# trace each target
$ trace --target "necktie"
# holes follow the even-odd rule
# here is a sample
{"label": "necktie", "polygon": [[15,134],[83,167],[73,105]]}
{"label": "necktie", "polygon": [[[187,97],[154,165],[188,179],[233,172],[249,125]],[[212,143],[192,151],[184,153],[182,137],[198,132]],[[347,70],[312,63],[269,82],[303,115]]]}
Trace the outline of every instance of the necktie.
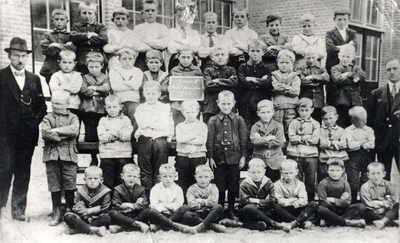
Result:
{"label": "necktie", "polygon": [[393,84],[392,89],[392,91],[391,93],[393,100],[397,94],[397,89],[396,84]]}
{"label": "necktie", "polygon": [[14,71],[14,76],[17,77],[19,76],[24,77],[24,72],[22,72]]}
{"label": "necktie", "polygon": [[213,47],[214,45],[213,39],[212,38],[212,34],[209,34],[210,41],[209,42],[209,47]]}

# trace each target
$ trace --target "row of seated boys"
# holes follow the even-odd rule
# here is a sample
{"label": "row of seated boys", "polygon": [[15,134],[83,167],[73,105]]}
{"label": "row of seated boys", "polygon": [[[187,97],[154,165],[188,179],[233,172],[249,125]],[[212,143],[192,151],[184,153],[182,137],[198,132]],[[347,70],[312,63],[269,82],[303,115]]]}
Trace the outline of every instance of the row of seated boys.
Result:
{"label": "row of seated boys", "polygon": [[223,206],[218,203],[220,194],[216,185],[212,183],[213,173],[208,165],[199,165],[196,169],[195,177],[196,183],[190,186],[186,194],[187,204],[184,204],[184,195],[182,189],[174,183],[175,169],[172,164],[165,164],[160,167],[160,182],[153,187],[150,194],[150,198],[146,197],[145,188],[137,184],[140,168],[136,165],[131,163],[124,166],[121,174],[122,184],[115,187],[113,191],[102,184],[102,170],[96,166],[90,166],[85,171],[85,185],[78,189],[74,207],[63,216],[66,224],[77,232],[105,236],[107,227],[111,233],[126,231],[154,232],[160,229],[178,231],[191,234],[205,232],[208,228],[220,233],[226,232],[226,227],[242,227],[254,230],[278,229],[287,232],[297,227],[308,229],[312,227],[315,223],[322,227],[333,225],[365,228],[366,223],[373,223],[379,230],[388,225],[397,225],[394,220],[398,219],[399,204],[395,200],[395,191],[389,182],[384,180],[385,172],[384,165],[378,162],[374,162],[368,165],[368,174],[369,180],[361,187],[361,197],[362,203],[351,204],[351,197],[349,184],[343,179],[344,167],[344,161],[335,157],[328,160],[327,169],[329,176],[321,181],[318,187],[318,201],[308,201],[304,183],[295,178],[299,170],[296,161],[289,159],[283,161],[280,170],[283,178],[273,183],[265,174],[265,163],[261,159],[255,158],[249,161],[248,177],[241,182],[239,193],[239,220],[223,219]]}
{"label": "row of seated boys", "polygon": [[[196,166],[207,163],[205,158],[209,158],[209,165],[214,171],[216,184],[220,192],[220,204],[224,200],[225,191],[228,190],[228,216],[233,219],[237,218],[234,211],[235,198],[239,189],[240,169],[244,167],[247,154],[248,130],[243,118],[232,112],[235,102],[233,93],[229,91],[221,91],[217,102],[221,112],[210,119],[208,126],[196,118],[199,112],[199,104],[194,101],[186,101],[182,104],[185,120],[176,127],[177,150],[176,165],[178,172],[178,183],[186,194],[188,186],[192,185]],[[309,199],[313,201],[315,190],[315,174],[318,167],[321,180],[325,174],[323,168],[328,158],[335,156],[344,159],[351,158],[346,162],[348,177],[351,185],[352,195],[355,199],[360,186],[359,171],[363,182],[369,161],[368,152],[374,145],[373,131],[365,125],[366,114],[362,107],[354,107],[350,113],[355,123],[345,131],[336,125],[337,115],[334,107],[325,107],[323,118],[326,126],[321,129],[319,123],[311,118],[312,102],[309,98],[301,98],[298,109],[301,118],[293,120],[289,127],[289,145],[287,149],[288,157],[298,161],[300,170],[299,177],[302,181],[304,173]],[[75,147],[79,126],[78,118],[67,110],[70,95],[65,91],[59,90],[54,92],[52,97],[53,113],[44,117],[42,130],[45,143],[44,154],[49,185],[55,211],[60,215],[61,189],[65,190],[67,208],[72,208],[76,177],[77,157]],[[168,105],[160,102],[161,88],[159,83],[152,81],[144,83],[143,94],[147,101],[139,106],[135,114],[139,127],[135,135],[138,140],[138,164],[141,170],[141,183],[146,189],[146,194],[150,195],[150,190],[158,181],[158,171],[161,165],[168,161],[167,138],[173,135],[173,123]],[[119,175],[123,166],[132,162],[132,150],[130,139],[133,128],[129,119],[121,113],[122,106],[118,96],[110,95],[105,100],[105,106],[108,116],[101,118],[98,128],[100,142],[99,146],[101,162],[100,166],[103,170],[105,185],[112,188],[120,183]],[[262,159],[267,166],[267,175],[274,181],[278,181],[280,164],[283,159],[281,147],[285,140],[282,125],[272,119],[274,108],[272,101],[264,100],[258,103],[258,114],[261,120],[252,127],[250,139],[255,146],[253,157]],[[322,151],[320,155],[320,166],[318,166],[318,147],[319,140]],[[345,150],[347,143],[350,149],[348,156]]]}

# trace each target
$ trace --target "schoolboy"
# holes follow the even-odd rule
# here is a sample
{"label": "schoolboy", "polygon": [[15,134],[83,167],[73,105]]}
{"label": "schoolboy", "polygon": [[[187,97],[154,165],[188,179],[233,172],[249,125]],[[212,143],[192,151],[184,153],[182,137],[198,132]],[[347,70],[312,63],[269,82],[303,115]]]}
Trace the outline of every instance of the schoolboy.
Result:
{"label": "schoolboy", "polygon": [[65,223],[76,232],[87,234],[95,234],[101,237],[105,235],[106,227],[110,226],[111,220],[108,214],[111,204],[111,191],[109,188],[102,184],[102,170],[96,166],[91,166],[87,168],[86,167],[84,177],[85,183],[82,187],[78,188],[74,206],[72,212],[68,212],[64,217]]}
{"label": "schoolboy", "polygon": [[349,159],[346,164],[346,168],[347,178],[351,189],[352,203],[355,203],[357,199],[357,195],[360,188],[368,179],[367,176],[367,166],[372,160],[370,153],[370,150],[375,148],[375,137],[373,129],[368,126],[366,126],[367,116],[366,110],[360,106],[355,106],[349,110],[349,115],[352,123],[353,124],[345,129],[345,133],[348,149],[348,155]]}
{"label": "schoolboy", "polygon": [[293,65],[295,58],[294,53],[288,50],[283,50],[279,52],[277,59],[278,67],[279,69],[273,72],[272,73],[272,90],[273,94],[271,100],[274,104],[275,113],[273,118],[277,121],[282,123],[284,127],[285,136],[287,136],[288,131],[288,127],[291,121],[297,117],[296,110],[299,99],[298,96],[300,92],[301,81],[298,75],[298,73],[293,71]]}
{"label": "schoolboy", "polygon": [[[159,5],[157,0],[142,0],[142,6],[143,10],[141,12],[146,22],[136,25],[133,30],[134,37],[138,39],[138,42],[135,49],[139,52],[137,60],[135,66],[139,68],[143,71],[147,70],[146,59],[146,52],[153,50],[163,51],[166,49],[169,39],[169,34],[167,26],[156,22],[157,17],[158,13],[158,9]],[[165,66],[163,64],[162,70],[165,70]]]}
{"label": "schoolboy", "polygon": [[243,222],[243,227],[256,230],[256,229],[262,231],[267,229],[267,226],[276,229],[285,230],[283,231],[289,232],[290,228],[273,220],[269,217],[274,204],[275,199],[274,184],[269,178],[265,176],[265,163],[260,159],[254,158],[249,161],[248,177],[240,183],[239,208],[239,213],[240,217]]}
{"label": "schoolboy", "polygon": [[48,188],[51,193],[51,197],[53,206],[53,215],[49,225],[52,226],[58,225],[61,221],[63,216],[61,205],[61,191],[64,190],[66,202],[66,209],[72,210],[74,199],[74,191],[76,188],[76,182],[77,164],[78,160],[75,148],[76,142],[76,138],[79,133],[79,121],[78,117],[67,110],[69,99],[69,92],[62,90],[53,91],[52,102],[52,106],[53,112],[45,116],[42,122],[42,137],[44,141],[43,161],[46,165],[46,171],[48,183]]}
{"label": "schoolboy", "polygon": [[305,61],[306,49],[313,49],[316,55],[315,64],[318,64],[319,67],[325,67],[326,57],[326,51],[325,42],[324,38],[319,37],[314,34],[314,29],[317,25],[314,14],[303,14],[300,18],[300,27],[302,30],[302,34],[294,35],[291,44],[293,48],[293,51],[296,55],[296,59],[295,68],[304,66]]}
{"label": "schoolboy", "polygon": [[140,168],[135,164],[129,163],[123,166],[121,176],[123,183],[114,188],[112,198],[112,210],[110,210],[109,215],[112,221],[113,226],[110,226],[110,232],[113,233],[127,229],[139,230],[144,233],[148,231],[149,227],[146,223],[148,220],[148,213],[145,209],[149,207],[149,202],[145,192],[145,188],[138,184],[140,177]]}
{"label": "schoolboy", "polygon": [[145,188],[136,183],[139,181],[140,169],[137,165],[131,163],[124,166],[121,177],[123,178],[124,183],[114,188],[113,197],[112,199],[113,207],[109,214],[114,225],[110,225],[110,233],[116,233],[125,230],[139,230],[144,233],[148,231],[151,228],[146,224],[149,222],[179,231],[186,233],[196,233],[196,229],[182,225],[171,220],[155,209],[151,208],[148,208],[149,203]]}
{"label": "schoolboy", "polygon": [[117,7],[112,14],[112,22],[114,22],[116,28],[110,29],[107,30],[108,39],[108,43],[103,47],[104,52],[108,54],[109,58],[108,64],[108,68],[110,69],[121,65],[119,61],[119,56],[117,55],[119,50],[125,47],[129,47],[135,49],[137,45],[138,41],[134,36],[132,30],[127,27],[130,21],[129,14],[128,10],[123,7]]}
{"label": "schoolboy", "polygon": [[[325,39],[327,56],[326,63],[326,69],[331,76],[331,68],[339,63],[338,55],[341,48],[344,44],[349,44],[357,48],[357,36],[356,31],[352,30],[348,28],[348,24],[350,19],[350,9],[338,9],[334,11],[334,15],[335,27],[331,30],[326,33]],[[330,84],[326,86],[327,98],[327,102],[331,105],[331,97],[335,92],[334,86],[332,88],[333,82],[331,78]]]}
{"label": "schoolboy", "polygon": [[118,51],[119,60],[122,66],[116,66],[109,71],[109,75],[111,86],[113,93],[119,97],[123,106],[122,112],[130,118],[135,131],[137,128],[137,126],[134,115],[138,105],[140,104],[140,97],[139,88],[141,87],[143,79],[143,72],[139,68],[133,67],[137,56],[137,52],[130,48],[124,47]]}
{"label": "schoolboy", "polygon": [[216,232],[222,233],[226,231],[225,226],[215,223],[216,221],[222,217],[223,212],[223,208],[218,202],[219,193],[218,189],[214,183],[210,183],[213,178],[213,173],[210,167],[206,165],[198,165],[196,169],[195,175],[196,183],[190,186],[188,190],[186,195],[189,208],[190,206],[191,211],[184,214],[184,221],[191,225],[196,226],[198,232],[203,232],[208,229],[212,229]]}
{"label": "schoolboy", "polygon": [[[76,47],[77,45],[77,61],[78,61],[76,69],[77,71],[82,73],[83,75],[89,73],[86,64],[85,66],[86,57],[89,52],[98,52],[102,54],[107,64],[107,60],[103,51],[103,47],[108,43],[107,31],[105,25],[101,24],[96,21],[97,13],[97,9],[95,5],[89,2],[83,2],[79,4],[79,11],[80,17],[83,21],[73,24],[71,31],[71,40]],[[103,71],[104,72],[106,68],[104,66]]]}
{"label": "schoolboy", "polygon": [[325,102],[324,85],[329,83],[329,79],[330,77],[326,70],[318,64],[318,51],[315,47],[311,46],[307,46],[304,50],[304,60],[303,64],[297,63],[301,66],[294,70],[300,74],[301,83],[301,87],[300,91],[299,98],[303,98],[304,97],[312,99],[314,106],[314,112],[312,113],[312,117],[319,122],[321,122],[321,110],[324,106]]}
{"label": "schoolboy", "polygon": [[361,83],[364,82],[366,75],[364,71],[358,66],[353,64],[353,60],[355,56],[355,49],[351,44],[346,44],[341,47],[339,53],[339,57],[340,63],[332,67],[331,72],[331,77],[333,81],[333,92],[331,97],[332,101],[332,105],[336,108],[339,116],[338,125],[345,127],[351,125],[350,120],[348,114],[350,108],[354,106],[361,106],[363,105],[361,93]]}
{"label": "schoolboy", "polygon": [[351,195],[349,183],[343,179],[344,168],[344,164],[343,160],[336,158],[330,158],[327,163],[327,169],[329,176],[321,181],[318,186],[318,191],[319,205],[316,210],[315,214],[316,218],[320,219],[320,226],[323,227],[328,225],[333,225],[357,227],[364,228],[366,224],[364,219],[359,219],[365,211],[365,206],[361,203],[351,205]]}
{"label": "schoolboy", "polygon": [[276,220],[283,222],[289,222],[287,225],[292,229],[300,226],[307,229],[313,227],[312,223],[308,220],[314,213],[318,205],[318,203],[314,201],[308,202],[307,194],[304,183],[295,178],[298,173],[298,165],[296,161],[288,159],[282,162],[280,171],[281,171],[282,178],[274,183],[274,191],[277,202],[274,206],[272,214]]}
{"label": "schoolboy", "polygon": [[76,56],[74,52],[68,50],[64,50],[59,53],[58,63],[61,69],[61,70],[53,74],[50,80],[49,86],[52,93],[58,90],[64,90],[70,92],[69,104],[67,108],[74,114],[78,115],[78,109],[80,105],[81,100],[78,94],[81,88],[83,80],[81,74],[73,70],[76,65]]}
{"label": "schoolboy", "polygon": [[168,147],[167,140],[170,140],[174,133],[173,121],[170,112],[170,105],[162,103],[158,100],[161,94],[160,90],[161,90],[160,84],[154,81],[148,81],[144,83],[143,92],[146,102],[139,105],[135,115],[138,126],[135,136],[138,142],[137,155],[138,153],[138,164],[141,170],[141,185],[146,188],[147,195],[149,195],[151,189],[158,181],[158,173],[160,166],[168,161]]}
{"label": "schoolboy", "polygon": [[[196,66],[192,63],[194,56],[194,52],[190,46],[185,45],[180,48],[178,54],[179,64],[170,70],[170,76],[199,76],[203,77],[203,73],[201,72],[200,68]],[[184,121],[184,117],[181,111],[181,105],[182,101],[171,101],[171,107],[174,123],[174,128],[180,123]],[[169,80],[165,80],[167,81],[161,85],[169,87]]]}
{"label": "schoolboy", "polygon": [[265,45],[264,52],[262,60],[272,72],[278,69],[276,65],[278,53],[282,50],[287,49],[291,50],[289,38],[283,35],[280,31],[281,26],[282,22],[282,18],[277,15],[268,15],[266,19],[266,26],[268,31],[265,35],[260,37],[260,39]]}
{"label": "schoolboy", "polygon": [[[79,93],[82,100],[79,108],[80,114],[80,118],[83,122],[85,126],[85,135],[84,142],[98,142],[97,126],[98,126],[100,119],[106,115],[105,104],[104,100],[111,90],[111,87],[108,75],[103,74],[101,71],[104,65],[104,57],[99,53],[94,52],[87,55],[86,64],[90,73],[83,76],[82,86]],[[91,154],[91,165],[98,165],[97,155],[94,153]]]}
{"label": "schoolboy", "polygon": [[208,133],[206,124],[197,119],[200,109],[198,102],[194,100],[187,100],[182,103],[182,112],[185,118],[185,121],[177,125],[176,130],[176,139],[177,143],[176,148],[177,155],[175,159],[176,161],[175,166],[178,173],[178,179],[177,183],[182,189],[185,196],[188,188],[196,182],[195,177],[196,166],[203,165],[206,163],[206,150],[207,135]]}
{"label": "schoolboy", "polygon": [[[157,183],[151,190],[150,195],[150,207],[155,210],[167,217],[174,222],[181,222],[185,213],[190,211],[190,208],[186,205],[184,205],[184,195],[182,190],[174,181],[176,171],[173,164],[162,164],[159,169],[160,178],[161,182]],[[187,227],[186,229],[189,231],[194,231],[191,233],[197,233],[196,227]]]}
{"label": "schoolboy", "polygon": [[305,98],[301,98],[299,101],[297,110],[299,114],[299,118],[295,119],[290,123],[288,131],[289,139],[289,143],[287,149],[287,158],[297,161],[299,165],[299,170],[298,179],[302,182],[304,177],[309,201],[313,201],[316,188],[316,175],[318,164],[318,144],[319,140],[320,124],[311,117],[313,110],[313,105],[312,100]]}
{"label": "schoolboy", "polygon": [[279,170],[281,166],[281,163],[284,159],[283,153],[281,148],[285,141],[283,129],[283,125],[279,123],[272,119],[274,112],[273,103],[269,100],[261,100],[257,105],[257,115],[259,116],[260,120],[255,123],[252,127],[250,133],[250,140],[254,146],[252,158],[259,158],[263,160],[266,164],[266,176],[271,179],[272,182],[279,180],[280,176]]}
{"label": "schoolboy", "polygon": [[214,172],[215,183],[219,190],[219,199],[218,203],[223,206],[225,201],[225,193],[228,189],[228,217],[233,220],[238,220],[238,219],[234,210],[235,198],[239,190],[240,169],[244,167],[245,163],[245,158],[247,154],[248,132],[246,124],[242,117],[232,112],[232,110],[235,104],[234,94],[230,91],[225,90],[219,93],[217,102],[220,112],[215,116],[211,117],[208,123],[208,136],[206,145],[207,149],[207,156],[209,159],[209,164]]}
{"label": "schoolboy", "polygon": [[233,49],[230,56],[228,65],[235,68],[236,72],[240,65],[247,62],[249,59],[248,46],[253,39],[258,39],[258,34],[253,30],[248,27],[248,21],[250,16],[246,8],[237,8],[233,10],[233,15],[232,15],[234,26],[233,28],[226,31],[225,35],[231,42]]}
{"label": "schoolboy", "polygon": [[349,158],[346,150],[347,146],[346,136],[343,128],[337,125],[336,123],[338,116],[336,109],[332,106],[325,106],[321,111],[322,121],[323,119],[323,124],[320,129],[319,136],[320,136],[319,145],[320,152],[319,156],[319,160],[317,172],[317,179],[318,183],[328,176],[326,165],[328,159],[333,157],[338,158],[346,162]]}
{"label": "schoolboy", "polygon": [[[170,74],[172,69],[182,62],[179,57],[182,49],[190,49],[194,57],[198,50],[201,45],[201,41],[200,34],[197,30],[192,29],[193,22],[190,21],[191,15],[188,8],[187,4],[176,4],[175,11],[176,27],[168,29],[169,35],[169,40],[167,46],[167,53],[171,56],[168,67],[168,71]],[[195,65],[197,65],[197,59],[193,58],[189,61]],[[184,66],[189,66],[188,64]]]}
{"label": "schoolboy", "polygon": [[213,52],[215,51],[213,47],[218,46],[223,46],[228,49],[228,54],[227,58],[229,58],[229,52],[233,52],[235,51],[232,45],[230,40],[225,36],[221,35],[216,32],[218,24],[218,15],[213,12],[206,12],[203,17],[205,32],[201,37],[201,45],[198,50],[198,56],[200,57],[201,63],[200,69],[203,73],[207,67],[212,67],[215,62],[212,58],[215,53]]}
{"label": "schoolboy", "polygon": [[239,82],[240,92],[238,95],[238,108],[239,112],[245,121],[248,129],[258,120],[257,113],[257,103],[264,99],[270,99],[272,94],[271,75],[270,69],[261,61],[264,47],[264,44],[259,40],[252,40],[248,46],[248,51],[250,58],[246,63],[240,65],[237,73]]}
{"label": "schoolboy", "polygon": [[[161,68],[164,64],[164,60],[162,56],[162,53],[158,50],[151,50],[146,52],[146,64],[148,68],[148,70],[144,71],[143,76],[144,76],[143,83],[147,82],[148,81],[155,81],[161,84],[161,95],[159,99],[162,103],[170,103],[168,95],[168,87],[164,84],[166,84],[166,80],[168,76],[168,73],[161,70]],[[146,100],[142,97],[142,103]],[[143,88],[142,90],[142,96],[143,96]]]}
{"label": "schoolboy", "polygon": [[395,189],[392,184],[384,179],[386,173],[385,168],[383,164],[379,162],[372,162],[367,166],[368,172],[368,176],[369,180],[364,184],[362,186],[360,192],[361,200],[366,206],[366,210],[364,216],[368,224],[372,222],[379,230],[390,224],[399,217],[399,204],[396,200],[396,194]]}
{"label": "schoolboy", "polygon": [[54,30],[46,33],[41,36],[40,44],[42,51],[43,55],[45,55],[45,59],[42,67],[40,71],[40,75],[44,76],[48,85],[52,74],[60,70],[57,59],[60,51],[65,50],[70,50],[74,52],[76,51],[76,47],[72,43],[70,39],[70,34],[67,30],[67,25],[69,21],[67,12],[62,9],[54,9],[51,15],[54,28]]}
{"label": "schoolboy", "polygon": [[104,172],[104,185],[110,188],[113,188],[121,183],[120,173],[124,165],[132,162],[132,157],[131,136],[133,128],[128,117],[121,113],[122,106],[120,99],[115,95],[110,95],[105,98],[105,109],[108,115],[100,119],[97,129],[99,140],[99,151],[101,163],[100,167]]}
{"label": "schoolboy", "polygon": [[213,62],[212,66],[205,69],[204,74],[205,95],[203,103],[203,120],[206,124],[212,116],[218,114],[219,110],[218,106],[216,101],[218,97],[218,93],[224,90],[230,90],[235,94],[237,89],[238,81],[237,74],[235,68],[228,66],[227,65],[229,54],[228,50],[226,46],[214,46],[210,55]]}

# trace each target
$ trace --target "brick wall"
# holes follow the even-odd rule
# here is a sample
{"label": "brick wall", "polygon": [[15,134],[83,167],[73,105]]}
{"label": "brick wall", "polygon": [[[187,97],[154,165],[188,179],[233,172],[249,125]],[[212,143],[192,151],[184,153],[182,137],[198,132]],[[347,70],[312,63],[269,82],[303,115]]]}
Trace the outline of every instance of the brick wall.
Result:
{"label": "brick wall", "polygon": [[[30,4],[30,0],[0,0],[1,7],[0,8],[0,68],[4,68],[9,64],[9,60],[7,54],[3,49],[9,47],[10,42],[13,37],[18,37],[22,38],[26,40],[30,50],[32,46],[31,35],[31,27]],[[29,57],[26,69],[32,71],[32,59]]]}

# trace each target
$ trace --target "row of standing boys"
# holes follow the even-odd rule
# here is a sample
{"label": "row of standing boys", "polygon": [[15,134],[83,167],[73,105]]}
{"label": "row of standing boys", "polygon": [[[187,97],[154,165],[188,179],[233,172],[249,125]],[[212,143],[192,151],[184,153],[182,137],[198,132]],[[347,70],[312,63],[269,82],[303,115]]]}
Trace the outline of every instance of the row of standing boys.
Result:
{"label": "row of standing boys", "polygon": [[[355,202],[361,183],[365,182],[370,149],[374,149],[374,133],[366,124],[366,112],[361,106],[360,84],[365,78],[363,71],[352,63],[355,55],[355,34],[347,28],[348,12],[335,12],[336,29],[327,33],[326,43],[330,76],[322,66],[325,59],[324,43],[311,32],[315,24],[314,15],[304,14],[300,20],[303,33],[293,38],[292,45],[279,32],[281,17],[271,15],[267,17],[268,34],[258,39],[256,33],[247,27],[248,13],[244,10],[235,10],[233,19],[236,26],[223,36],[215,33],[218,20],[216,13],[205,13],[204,18],[207,34],[201,36],[179,17],[186,9],[179,4],[176,10],[178,27],[169,30],[164,26],[155,22],[158,6],[157,1],[143,1],[143,12],[146,22],[135,27],[134,32],[127,28],[129,15],[126,9],[118,8],[112,16],[117,29],[107,31],[103,25],[95,21],[96,9],[86,2],[79,6],[83,21],[73,25],[71,33],[65,31],[68,20],[64,10],[55,10],[52,15],[56,30],[43,36],[42,45],[46,60],[41,72],[48,82],[52,93],[53,113],[45,118],[43,124],[43,137],[45,141],[44,159],[55,213],[51,224],[57,225],[60,221],[61,189],[65,190],[66,208],[71,212],[76,184],[76,156],[75,145],[81,119],[85,125],[85,141],[99,142],[101,165],[105,186],[113,188],[121,183],[120,173],[126,164],[132,163],[132,142],[136,139],[141,184],[147,197],[151,197],[150,189],[159,182],[159,168],[168,161],[168,141],[174,137],[177,142],[176,168],[178,173],[178,183],[185,193],[194,182],[195,168],[207,162],[214,171],[214,180],[219,191],[219,204],[224,204],[226,190],[228,190],[228,204],[227,217],[237,221],[234,203],[239,191],[240,170],[246,163],[248,138],[254,145],[253,158],[261,158],[267,167],[265,174],[274,181],[279,181],[284,142],[289,140],[285,155],[298,163],[300,181],[305,177],[307,194],[310,201],[315,198],[317,166],[319,181],[327,176],[325,165],[329,157],[338,157],[346,162],[347,175],[351,188],[351,198]],[[205,98],[200,107],[196,101],[169,101],[168,97],[169,76],[204,76]],[[323,85],[328,84],[331,77],[334,85],[329,85],[331,106],[325,107]],[[169,74],[164,71],[165,65],[161,52],[166,48],[170,55]],[[197,119],[201,107],[205,124]],[[97,155],[92,155],[92,164],[97,164]],[[55,173],[61,167],[64,174]],[[63,93],[69,94],[66,102]],[[320,127],[321,117],[325,124]],[[235,113],[236,107],[240,115]]]}

